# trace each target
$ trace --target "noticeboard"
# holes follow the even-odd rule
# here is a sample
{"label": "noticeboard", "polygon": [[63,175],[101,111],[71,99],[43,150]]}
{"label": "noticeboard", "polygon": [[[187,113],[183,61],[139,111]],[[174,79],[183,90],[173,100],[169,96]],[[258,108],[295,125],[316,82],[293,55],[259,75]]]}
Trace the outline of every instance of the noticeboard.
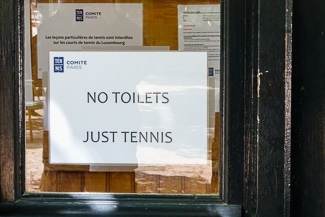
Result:
{"label": "noticeboard", "polygon": [[208,157],[208,85],[207,52],[150,51],[90,52],[66,51],[62,52],[55,51],[49,53],[49,132],[50,164],[94,164],[117,165],[160,164],[206,164]]}

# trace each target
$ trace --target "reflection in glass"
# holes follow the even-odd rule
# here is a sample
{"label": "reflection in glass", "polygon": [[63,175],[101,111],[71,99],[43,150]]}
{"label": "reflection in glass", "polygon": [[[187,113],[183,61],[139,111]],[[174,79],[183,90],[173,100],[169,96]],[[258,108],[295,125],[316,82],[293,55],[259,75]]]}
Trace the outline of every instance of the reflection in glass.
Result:
{"label": "reflection in glass", "polygon": [[[60,4],[49,3],[44,0],[31,0],[26,3],[30,9],[29,14],[30,26],[26,44],[29,49],[26,55],[26,162],[26,191],[31,192],[43,191],[48,192],[107,192],[130,193],[196,194],[218,194],[219,140],[219,131],[218,92],[216,90],[219,80],[214,78],[220,75],[216,68],[216,74],[212,74],[205,88],[209,89],[209,116],[205,112],[210,125],[205,129],[192,127],[193,132],[203,130],[209,132],[207,136],[207,164],[178,164],[176,160],[171,163],[159,164],[140,163],[136,167],[116,167],[116,165],[96,164],[84,164],[50,163],[51,137],[51,131],[49,127],[49,101],[50,92],[48,66],[48,52],[55,50],[91,51],[118,50],[124,51],[130,49],[135,50],[144,45],[141,49],[180,50],[178,33],[180,26],[178,26],[179,18],[178,9],[179,5],[197,5],[218,4],[219,0],[209,1],[190,0],[186,1],[172,0],[162,1],[135,1],[142,6],[142,16],[135,10],[125,12],[125,4],[132,1],[115,1],[114,10],[121,12],[117,21],[118,27],[122,25],[124,18],[137,18],[141,17],[142,21],[138,20],[132,22],[141,22],[141,40],[122,48],[123,44],[117,38],[115,46],[108,45],[112,38],[108,37],[104,40],[98,36],[107,35],[109,30],[98,31],[98,26],[90,26],[87,36],[97,36],[99,40],[103,42],[99,47],[91,43],[92,39],[85,39],[82,46],[75,46],[73,37],[57,40],[52,36],[71,35],[65,31],[74,31],[78,37],[77,44],[81,37],[86,36],[85,29],[80,28],[80,23],[76,23],[67,30],[59,30],[52,32],[48,29],[56,29],[46,21],[52,19],[60,24],[58,28],[65,28],[72,23],[61,15],[60,20],[53,18],[59,13],[58,5],[63,9],[60,13],[68,13],[63,10],[74,6],[65,7],[64,3],[68,3],[73,1],[59,1]],[[179,117],[175,117],[170,107],[159,104],[157,108],[140,104],[139,108],[142,113],[151,109],[162,111],[159,118],[167,125],[172,126]],[[148,151],[153,150],[152,162],[161,158],[173,158],[171,152],[155,149],[149,145],[143,146],[137,157],[143,160]],[[148,77],[146,81],[138,83],[136,91],[144,92],[148,89],[153,88],[151,81],[158,78]],[[178,153],[196,156],[197,152],[189,149],[187,145],[191,143],[184,138],[185,148],[179,147]],[[89,19],[103,14],[99,14],[101,7],[96,8],[96,4],[92,4]],[[62,46],[47,49],[45,53],[42,49],[46,37],[47,43],[53,44],[62,42]],[[126,115],[120,119],[124,126],[137,122]],[[185,116],[189,121],[204,114],[196,112]],[[111,1],[93,1],[81,0],[75,4],[86,3],[111,3]],[[182,87],[175,80],[176,84],[169,84],[169,88],[179,91]],[[62,89],[58,89],[69,99],[71,90],[64,89],[62,84]],[[209,53],[211,59],[216,58],[214,41],[210,42],[214,54]],[[185,21],[193,18],[186,15],[186,7],[182,7]],[[146,116],[146,123],[151,123],[155,121],[155,117]],[[199,39],[197,34],[194,38],[204,44],[205,36]],[[58,128],[67,129],[68,124],[61,124]],[[95,141],[97,134],[93,133],[88,135]],[[91,122],[88,126],[97,126],[98,122]],[[183,50],[191,51],[190,47],[194,47],[189,45]],[[76,83],[71,81],[71,88],[76,87]],[[193,48],[193,51],[202,50],[204,46],[197,49]],[[209,24],[209,15],[204,17]],[[82,112],[82,107],[74,112]],[[43,35],[45,27],[48,34]],[[128,33],[122,32],[118,35],[125,35]],[[121,85],[112,83],[108,86]],[[78,14],[82,8],[78,6]],[[74,12],[72,19],[76,19]],[[69,145],[60,143],[64,147]],[[46,4],[46,10],[42,8]],[[189,112],[194,108],[188,108]],[[213,30],[213,35],[217,31]],[[158,92],[159,87],[155,87]]]}

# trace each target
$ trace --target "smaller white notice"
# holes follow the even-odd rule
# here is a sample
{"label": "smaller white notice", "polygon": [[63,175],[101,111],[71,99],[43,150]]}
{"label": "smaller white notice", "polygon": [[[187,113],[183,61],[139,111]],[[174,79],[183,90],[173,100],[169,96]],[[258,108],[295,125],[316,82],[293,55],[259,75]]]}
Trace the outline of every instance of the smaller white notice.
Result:
{"label": "smaller white notice", "polygon": [[219,99],[220,77],[220,8],[220,4],[213,4],[209,5],[178,5],[178,45],[180,51],[208,51],[208,73],[210,77],[210,82],[215,89],[215,111],[219,112]]}
{"label": "smaller white notice", "polygon": [[135,52],[119,52],[50,52],[49,60],[50,64],[49,75],[49,130],[50,164],[99,164],[123,166],[127,165],[150,164],[206,164],[208,159],[207,123],[208,118],[207,57],[207,52]]}

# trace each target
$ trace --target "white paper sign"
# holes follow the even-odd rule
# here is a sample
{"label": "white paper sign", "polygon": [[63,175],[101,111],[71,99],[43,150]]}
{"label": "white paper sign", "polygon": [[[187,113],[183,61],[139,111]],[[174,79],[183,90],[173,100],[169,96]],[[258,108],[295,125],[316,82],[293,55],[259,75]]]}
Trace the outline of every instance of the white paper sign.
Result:
{"label": "white paper sign", "polygon": [[154,164],[207,164],[207,115],[208,108],[207,73],[207,52],[173,52],[50,52],[49,129],[50,163],[57,164],[108,164],[121,165]]}

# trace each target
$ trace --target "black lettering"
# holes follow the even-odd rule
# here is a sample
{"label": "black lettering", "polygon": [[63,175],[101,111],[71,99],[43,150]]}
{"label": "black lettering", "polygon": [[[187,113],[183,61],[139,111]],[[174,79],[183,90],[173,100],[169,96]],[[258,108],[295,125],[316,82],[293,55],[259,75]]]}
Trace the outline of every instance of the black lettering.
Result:
{"label": "black lettering", "polygon": [[153,138],[156,142],[159,142],[159,138],[158,131],[156,135],[152,132],[150,132],[150,142],[153,142]]}
{"label": "black lettering", "polygon": [[[131,96],[128,92],[124,92],[121,96],[121,101],[124,103],[129,103],[131,100]],[[128,97],[123,97],[126,96]]]}
{"label": "black lettering", "polygon": [[86,135],[86,140],[82,141],[84,142],[88,142],[89,138],[89,132],[87,130]]}
{"label": "black lettering", "polygon": [[[137,93],[133,92],[133,103],[136,103],[135,99],[136,101],[136,94]],[[140,95],[138,94],[137,94],[138,96]]]}
{"label": "black lettering", "polygon": [[166,132],[165,134],[166,138],[167,138],[169,139],[164,142],[166,143],[171,143],[172,141],[171,133],[172,134],[171,132]]}
{"label": "black lettering", "polygon": [[106,140],[102,140],[102,142],[108,142],[109,140],[108,135],[107,137],[108,131],[103,131],[102,133],[102,137]]}
{"label": "black lettering", "polygon": [[163,92],[162,95],[162,97],[166,100],[161,102],[163,103],[168,103],[169,102],[169,98],[165,95],[168,95],[168,92]]}
{"label": "black lettering", "polygon": [[95,91],[92,95],[90,92],[87,92],[87,102],[88,104],[91,100],[94,104],[95,102],[96,104],[97,100],[101,103],[106,103],[108,101],[108,97],[107,93],[103,92],[100,92],[97,96],[97,94]]}
{"label": "black lettering", "polygon": [[137,139],[137,132],[130,132],[131,134],[131,142],[133,143],[137,143],[138,142]]}
{"label": "black lettering", "polygon": [[145,136],[143,132],[139,132],[139,142],[145,141],[147,143],[148,142],[147,137],[147,133],[146,131]]}
{"label": "black lettering", "polygon": [[116,131],[112,131],[110,132],[112,135],[112,141],[114,144],[115,140],[115,134],[118,132]]}
{"label": "black lettering", "polygon": [[141,101],[140,94],[138,92],[137,96],[137,100],[139,100],[136,102],[140,103],[144,103],[144,101]]}
{"label": "black lettering", "polygon": [[87,92],[87,103],[89,103],[89,99],[91,99],[95,104],[96,102],[96,93],[94,92],[93,96],[91,93]]}
{"label": "black lettering", "polygon": [[119,92],[112,92],[112,93],[115,97],[115,103],[117,103],[117,95],[121,93]]}
{"label": "black lettering", "polygon": [[[102,103],[103,103],[107,102],[108,98],[108,97],[107,93],[103,92],[102,92],[98,94],[98,101]],[[104,97],[101,97],[102,96]]]}
{"label": "black lettering", "polygon": [[151,98],[151,94],[153,93],[146,93],[145,96],[145,102],[150,104],[151,102],[152,104]]}
{"label": "black lettering", "polygon": [[128,133],[130,132],[123,131],[120,133],[124,134],[124,142],[128,141],[127,140],[127,138],[126,138]]}
{"label": "black lettering", "polygon": [[94,132],[91,132],[91,141],[94,142],[98,142],[100,138],[100,134],[99,130],[97,134],[97,138],[95,141],[94,136]]}

